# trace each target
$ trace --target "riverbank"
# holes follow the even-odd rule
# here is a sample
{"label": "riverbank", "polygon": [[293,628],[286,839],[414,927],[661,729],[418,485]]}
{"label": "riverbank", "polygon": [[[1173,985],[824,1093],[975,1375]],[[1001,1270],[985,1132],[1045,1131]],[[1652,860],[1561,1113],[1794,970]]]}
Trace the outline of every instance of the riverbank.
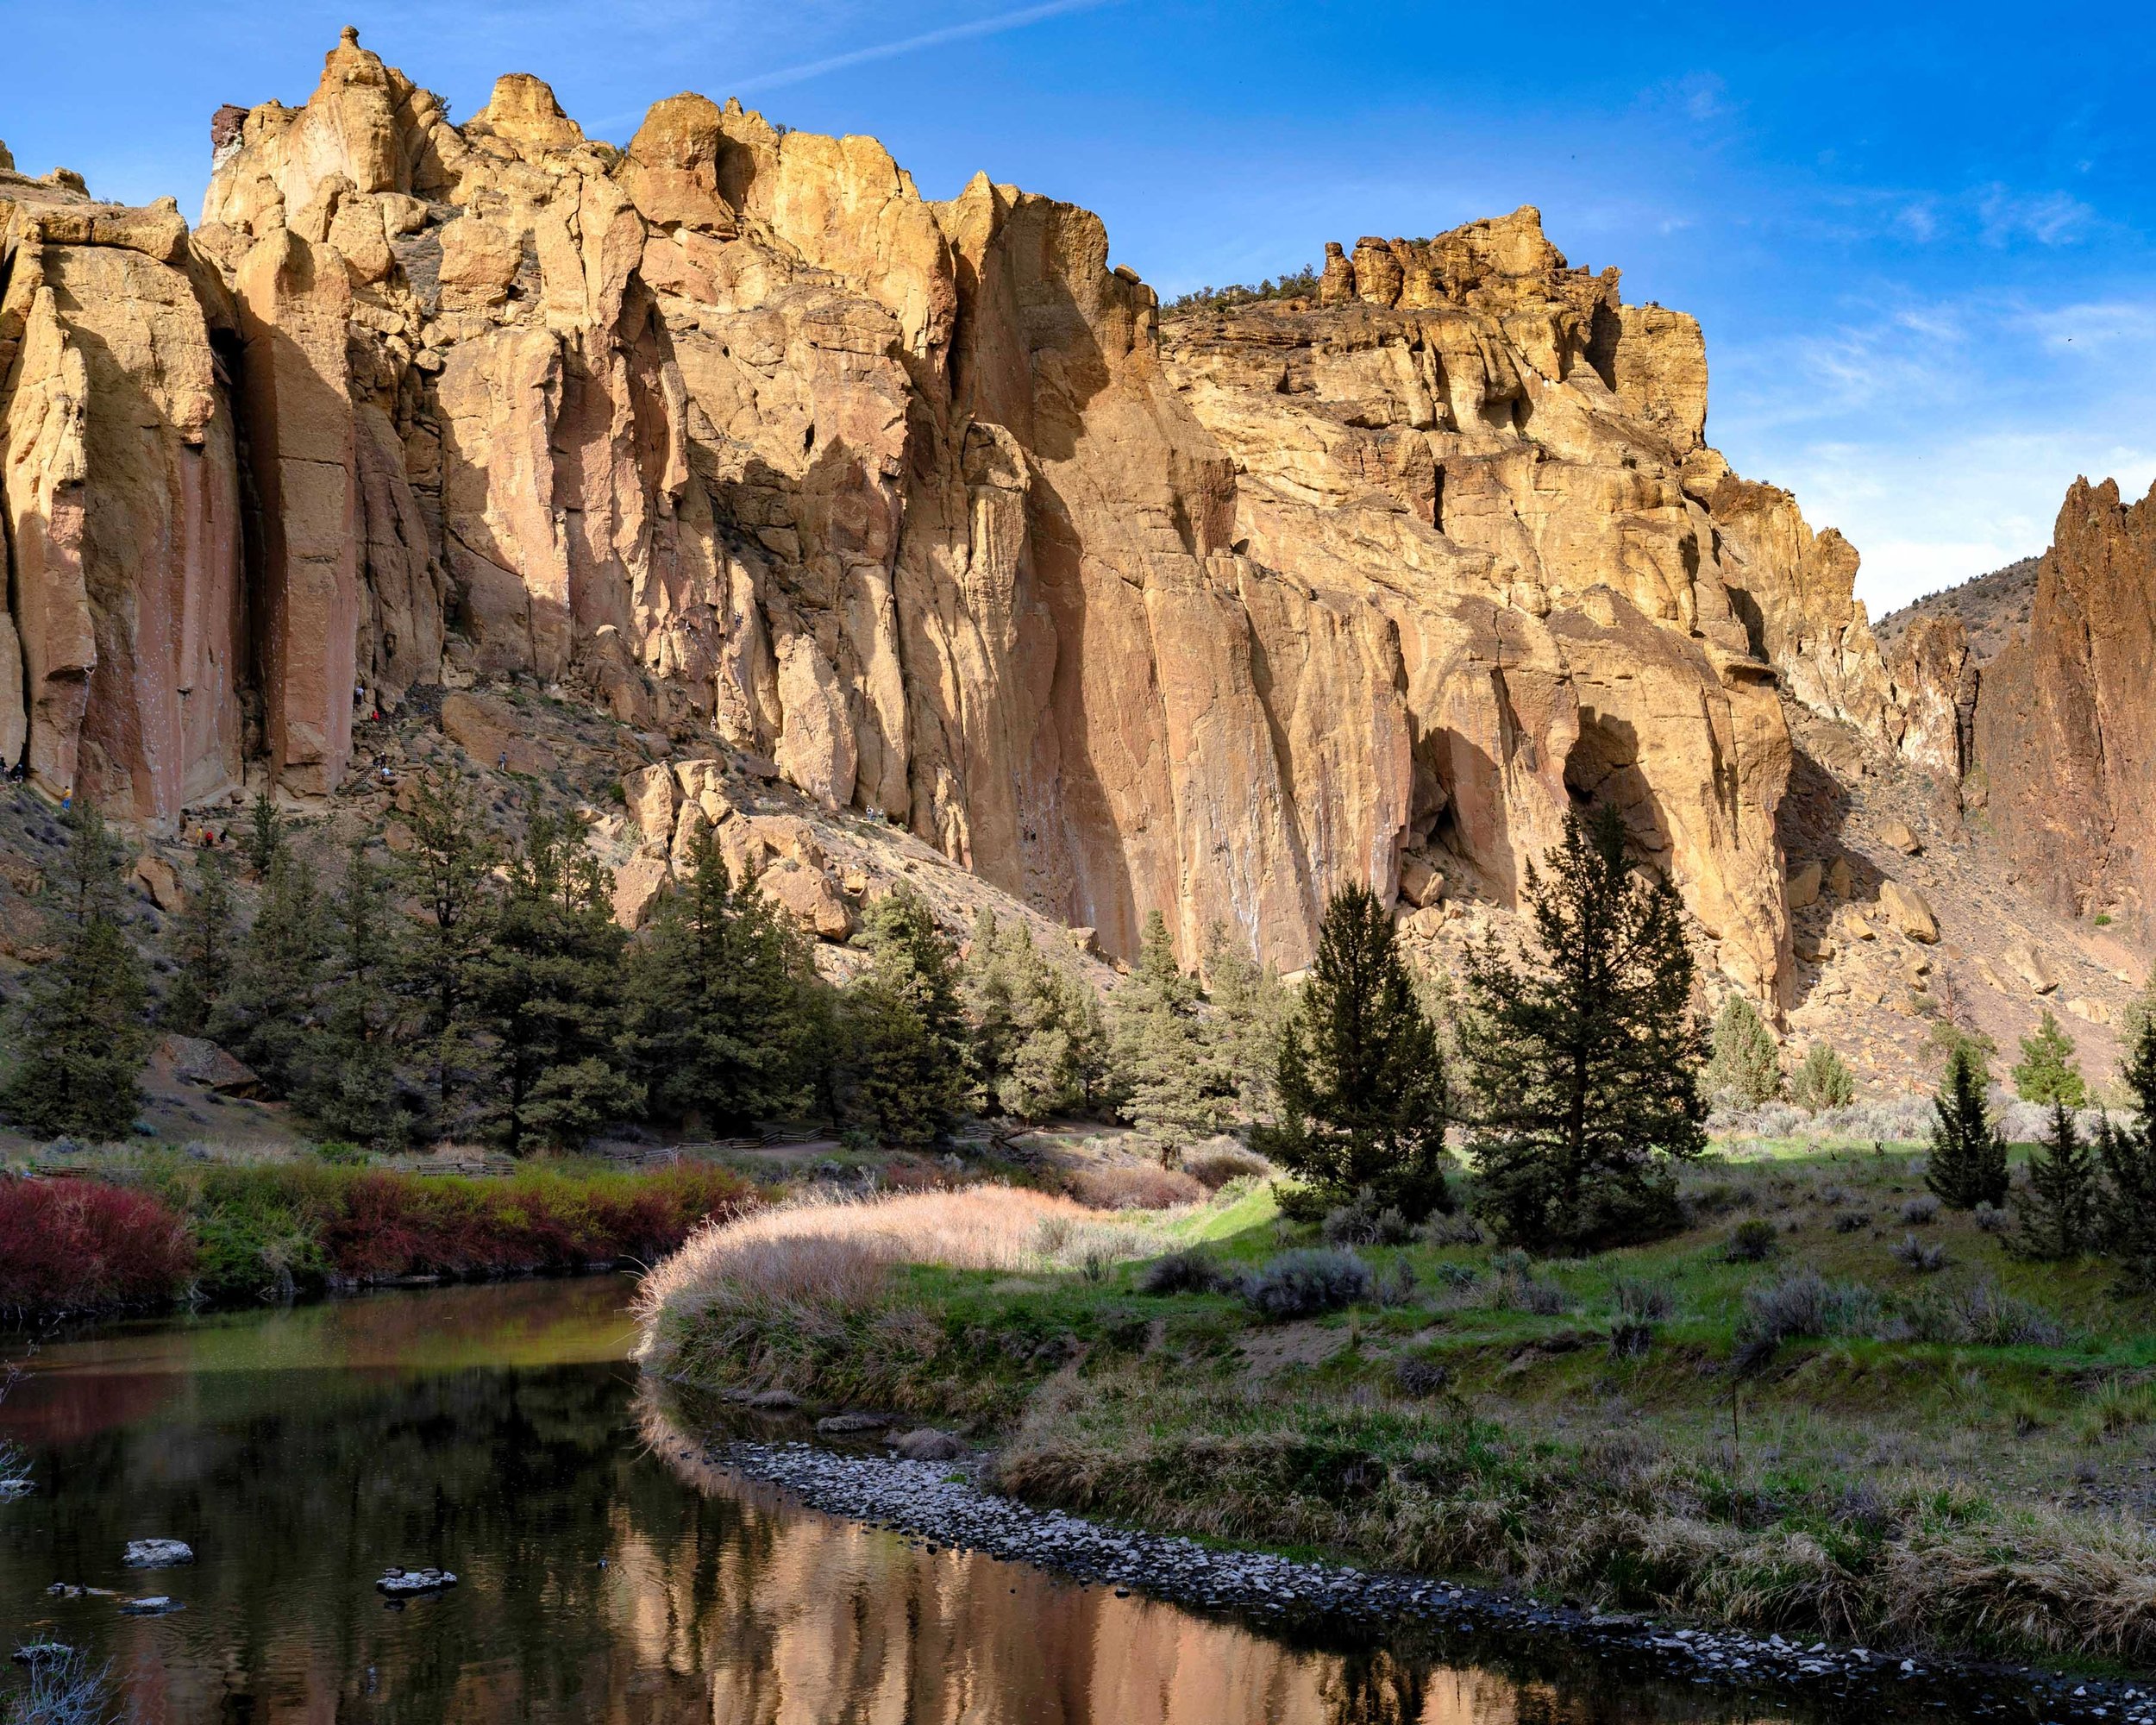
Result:
{"label": "riverbank", "polygon": [[1124,1518],[1150,1528],[1476,1579],[1531,1596],[1891,1648],[2145,1668],[2156,1660],[2156,1543],[2147,1532],[2156,1346],[2145,1304],[2113,1302],[2103,1266],[2024,1264],[1972,1219],[1930,1211],[1905,1155],[1861,1154],[1703,1170],[1692,1183],[1693,1229],[1651,1249],[1539,1264],[1459,1238],[1354,1248],[1363,1279],[1336,1308],[1269,1320],[1240,1293],[1276,1254],[1313,1240],[1279,1220],[1262,1187],[1179,1214],[1051,1214],[1018,1194],[1000,1227],[978,1213],[961,1229],[918,1201],[764,1215],[701,1235],[647,1284],[644,1362],[654,1372],[709,1389],[785,1389],[824,1408],[872,1408],[950,1421],[993,1449],[990,1482],[1025,1502]]}
{"label": "riverbank", "polygon": [[734,1171],[692,1162],[651,1172],[624,1172],[578,1166],[521,1168],[504,1176],[482,1178],[296,1162],[218,1164],[153,1151],[84,1174],[0,1175],[0,1317],[17,1321],[293,1299],[428,1278],[491,1278],[652,1263],[679,1246],[699,1224],[738,1214],[758,1201],[755,1188]]}

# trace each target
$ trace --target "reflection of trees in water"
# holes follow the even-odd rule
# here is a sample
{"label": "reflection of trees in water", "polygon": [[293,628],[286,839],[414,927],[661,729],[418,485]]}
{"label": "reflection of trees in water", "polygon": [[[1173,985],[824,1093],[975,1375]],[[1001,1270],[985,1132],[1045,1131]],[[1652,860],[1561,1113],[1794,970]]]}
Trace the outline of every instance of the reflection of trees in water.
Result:
{"label": "reflection of trees in water", "polygon": [[[170,1373],[174,1398],[144,1421],[100,1429],[39,1459],[49,1490],[10,1509],[9,1538],[0,1545],[0,1622],[32,1622],[63,1609],[57,1629],[131,1674],[147,1723],[215,1719],[604,1722],[605,1725],[770,1725],[888,1717],[927,1725],[1020,1718],[1050,1725],[1509,1725],[1527,1716],[1576,1725],[1617,1712],[1516,1703],[1513,1682],[1392,1648],[1342,1656],[976,1556],[918,1550],[889,1535],[792,1509],[778,1496],[705,1465],[626,1367],[588,1364],[446,1372],[336,1369]],[[55,1608],[41,1593],[53,1578],[125,1584],[113,1566],[123,1540],[152,1532],[191,1538],[201,1561],[156,1582],[188,1602],[185,1615],[151,1622],[120,1622],[97,1601]],[[442,1562],[464,1578],[448,1595],[392,1610],[371,1589],[387,1564]],[[99,1378],[52,1383],[94,1429]]]}
{"label": "reflection of trees in water", "polygon": [[[1020,1717],[1052,1725],[1236,1725],[1290,1721],[1326,1725],[1511,1725],[1510,1685],[1471,1673],[1409,1668],[1382,1651],[1351,1656],[1290,1647],[1147,1600],[1061,1583],[1041,1572],[959,1552],[927,1552],[830,1518],[785,1513],[774,1495],[704,1463],[672,1423],[664,1396],[648,1388],[638,1398],[639,1426],[655,1452],[700,1491],[734,1496],[743,1517],[727,1534],[753,1543],[755,1559],[733,1566],[693,1632],[711,1681],[712,1725],[779,1725],[779,1722],[886,1716],[940,1725],[967,1719]],[[699,1609],[684,1592],[677,1622]]]}

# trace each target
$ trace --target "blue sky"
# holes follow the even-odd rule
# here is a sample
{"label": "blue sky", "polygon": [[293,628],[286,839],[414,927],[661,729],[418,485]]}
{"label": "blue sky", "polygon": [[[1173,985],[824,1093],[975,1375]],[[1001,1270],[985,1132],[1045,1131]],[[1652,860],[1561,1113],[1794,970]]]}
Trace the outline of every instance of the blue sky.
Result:
{"label": "blue sky", "polygon": [[931,197],[950,194],[977,169],[1100,210],[1115,252],[1164,292],[1293,269],[1365,231],[1416,235],[1532,202],[1572,262],[1623,268],[1627,296],[1685,308],[1704,322],[1713,375],[1709,435],[1745,474],[1790,486],[1815,525],[1839,525],[1865,555],[1858,590],[1878,612],[2042,546],[2071,478],[2113,474],[2136,497],[2156,478],[2156,273],[2152,272],[2156,38],[2142,9],[2083,9],[2056,28],[2025,8],[1401,5],[1108,0],[1055,3],[562,0],[227,1],[219,6],[0,0],[0,131],[25,171],[78,167],[100,195],[141,200],[170,191],[192,215],[207,175],[207,118],[221,101],[304,100],[340,24],[469,114],[502,70],[539,73],[591,133],[624,142],[649,102],[685,88],[743,99],[796,128],[880,135]]}

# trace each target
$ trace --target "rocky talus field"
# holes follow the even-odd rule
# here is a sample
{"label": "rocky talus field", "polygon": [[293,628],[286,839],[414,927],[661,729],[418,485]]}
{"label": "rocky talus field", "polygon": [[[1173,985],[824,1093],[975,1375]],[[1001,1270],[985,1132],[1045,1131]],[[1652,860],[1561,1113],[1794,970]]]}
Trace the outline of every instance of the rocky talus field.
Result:
{"label": "rocky talus field", "polygon": [[[1618,273],[1570,265],[1528,208],[1431,238],[1332,245],[1309,294],[1164,307],[1085,210],[978,176],[949,201],[929,200],[874,139],[817,137],[692,94],[656,103],[624,148],[586,135],[537,78],[511,73],[466,122],[345,31],[304,104],[222,108],[209,125],[216,172],[201,215],[106,204],[66,169],[31,178],[0,149],[0,442],[9,606],[0,616],[0,755],[46,797],[91,796],[139,832],[146,916],[173,908],[173,846],[265,786],[302,811],[392,817],[397,763],[442,750],[586,802],[632,925],[701,823],[828,944],[835,968],[862,900],[907,872],[950,914],[1015,903],[1112,963],[1157,908],[1188,963],[1220,922],[1287,973],[1306,965],[1326,896],[1367,881],[1433,953],[1512,918],[1524,875],[1576,805],[1610,802],[1681,892],[1712,993],[1741,988],[1799,1038],[1832,1039],[1872,1083],[1929,1083],[1929,1019],[2017,1036],[2054,1005],[2101,1071],[2148,934],[2156,517],[2078,481],[2021,618],[1986,635],[1934,603],[1880,649],[1852,593],[1858,550],[1708,445],[1707,352],[1694,318],[1623,298]],[[0,954],[34,959],[42,815],[22,800],[0,828]]]}

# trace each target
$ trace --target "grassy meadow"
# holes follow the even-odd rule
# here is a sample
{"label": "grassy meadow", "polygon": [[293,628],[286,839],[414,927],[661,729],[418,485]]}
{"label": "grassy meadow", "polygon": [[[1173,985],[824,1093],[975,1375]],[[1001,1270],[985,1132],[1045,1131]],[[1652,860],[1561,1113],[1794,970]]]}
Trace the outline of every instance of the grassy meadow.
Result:
{"label": "grassy meadow", "polygon": [[782,1208],[701,1231],[646,1286],[646,1364],[701,1387],[788,1388],[821,1407],[867,1407],[943,1421],[993,1446],[994,1477],[1017,1496],[1187,1533],[1495,1581],[1551,1596],[1868,1642],[2095,1665],[2156,1663],[2156,1540],[2144,1529],[2156,1478],[2156,1340],[2148,1302],[2117,1299],[2107,1264],[2030,1263],[2013,1251],[2011,1222],[1940,1209],[1925,1189],[1916,1146],[1757,1142],[1685,1173],[1688,1228],[1661,1243],[1576,1260],[1529,1260],[1445,1218],[1402,1240],[1366,1218],[1355,1241],[1281,1218],[1269,1182],[1243,1178],[1198,1204],[1113,1214],[1002,1188]]}

